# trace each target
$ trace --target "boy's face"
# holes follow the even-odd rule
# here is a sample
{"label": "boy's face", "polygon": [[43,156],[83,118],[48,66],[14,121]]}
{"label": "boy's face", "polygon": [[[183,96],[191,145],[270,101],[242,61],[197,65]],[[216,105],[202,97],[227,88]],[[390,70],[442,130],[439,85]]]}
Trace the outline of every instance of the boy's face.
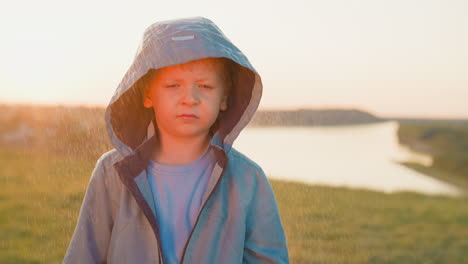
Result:
{"label": "boy's face", "polygon": [[[226,87],[222,77],[223,71],[223,65],[213,58],[207,58],[182,64],[170,66],[159,69],[149,82],[149,86],[144,99],[144,107],[154,107],[156,120],[160,133],[169,134],[174,137],[184,138],[208,134],[210,128],[216,120],[219,112],[227,109],[227,97],[224,92]],[[193,115],[193,117],[185,116],[183,115]]]}

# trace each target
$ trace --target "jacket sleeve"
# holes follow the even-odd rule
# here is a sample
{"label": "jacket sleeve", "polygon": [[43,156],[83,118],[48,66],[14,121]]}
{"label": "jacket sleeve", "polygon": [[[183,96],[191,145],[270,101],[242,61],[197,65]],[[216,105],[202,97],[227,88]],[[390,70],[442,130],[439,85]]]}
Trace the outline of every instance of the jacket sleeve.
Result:
{"label": "jacket sleeve", "polygon": [[279,213],[275,197],[271,187],[262,169],[259,168],[257,179],[254,189],[254,193],[248,207],[246,219],[246,229],[244,249],[243,259],[243,263],[289,263],[289,259],[286,239]]}
{"label": "jacket sleeve", "polygon": [[63,263],[106,263],[106,256],[113,223],[112,216],[111,202],[105,180],[105,170],[103,164],[103,155],[97,162],[90,178],[80,210],[77,223],[73,235],[66,253],[64,259]]}

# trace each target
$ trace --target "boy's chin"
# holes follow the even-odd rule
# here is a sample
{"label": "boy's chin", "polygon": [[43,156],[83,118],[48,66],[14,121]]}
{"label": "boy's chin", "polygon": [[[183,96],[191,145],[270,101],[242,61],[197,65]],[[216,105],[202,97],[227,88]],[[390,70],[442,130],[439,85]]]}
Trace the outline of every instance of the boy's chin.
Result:
{"label": "boy's chin", "polygon": [[185,129],[177,132],[177,136],[183,138],[197,138],[201,136],[208,136],[209,134],[209,129]]}

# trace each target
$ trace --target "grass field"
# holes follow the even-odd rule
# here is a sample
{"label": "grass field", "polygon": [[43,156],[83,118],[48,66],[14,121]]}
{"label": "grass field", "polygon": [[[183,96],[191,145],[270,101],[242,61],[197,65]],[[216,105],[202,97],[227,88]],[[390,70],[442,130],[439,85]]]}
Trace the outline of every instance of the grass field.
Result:
{"label": "grass field", "polygon": [[[270,180],[274,189],[288,241],[291,263],[468,263],[468,199],[440,196],[430,196],[412,193],[387,194],[371,191],[308,185],[274,180]],[[75,155],[51,154],[38,149],[25,149],[0,147],[0,262],[1,263],[61,263],[76,223],[79,209],[96,157],[89,157],[84,160]]]}

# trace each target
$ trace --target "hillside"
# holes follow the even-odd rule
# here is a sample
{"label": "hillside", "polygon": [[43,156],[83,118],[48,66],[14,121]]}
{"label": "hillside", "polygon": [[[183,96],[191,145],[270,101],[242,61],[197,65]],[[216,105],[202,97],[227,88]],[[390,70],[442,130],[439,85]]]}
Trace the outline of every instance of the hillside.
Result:
{"label": "hillside", "polygon": [[248,126],[325,126],[340,125],[363,124],[383,121],[384,120],[367,112],[355,109],[301,109],[293,111],[272,110],[268,111],[257,111]]}

